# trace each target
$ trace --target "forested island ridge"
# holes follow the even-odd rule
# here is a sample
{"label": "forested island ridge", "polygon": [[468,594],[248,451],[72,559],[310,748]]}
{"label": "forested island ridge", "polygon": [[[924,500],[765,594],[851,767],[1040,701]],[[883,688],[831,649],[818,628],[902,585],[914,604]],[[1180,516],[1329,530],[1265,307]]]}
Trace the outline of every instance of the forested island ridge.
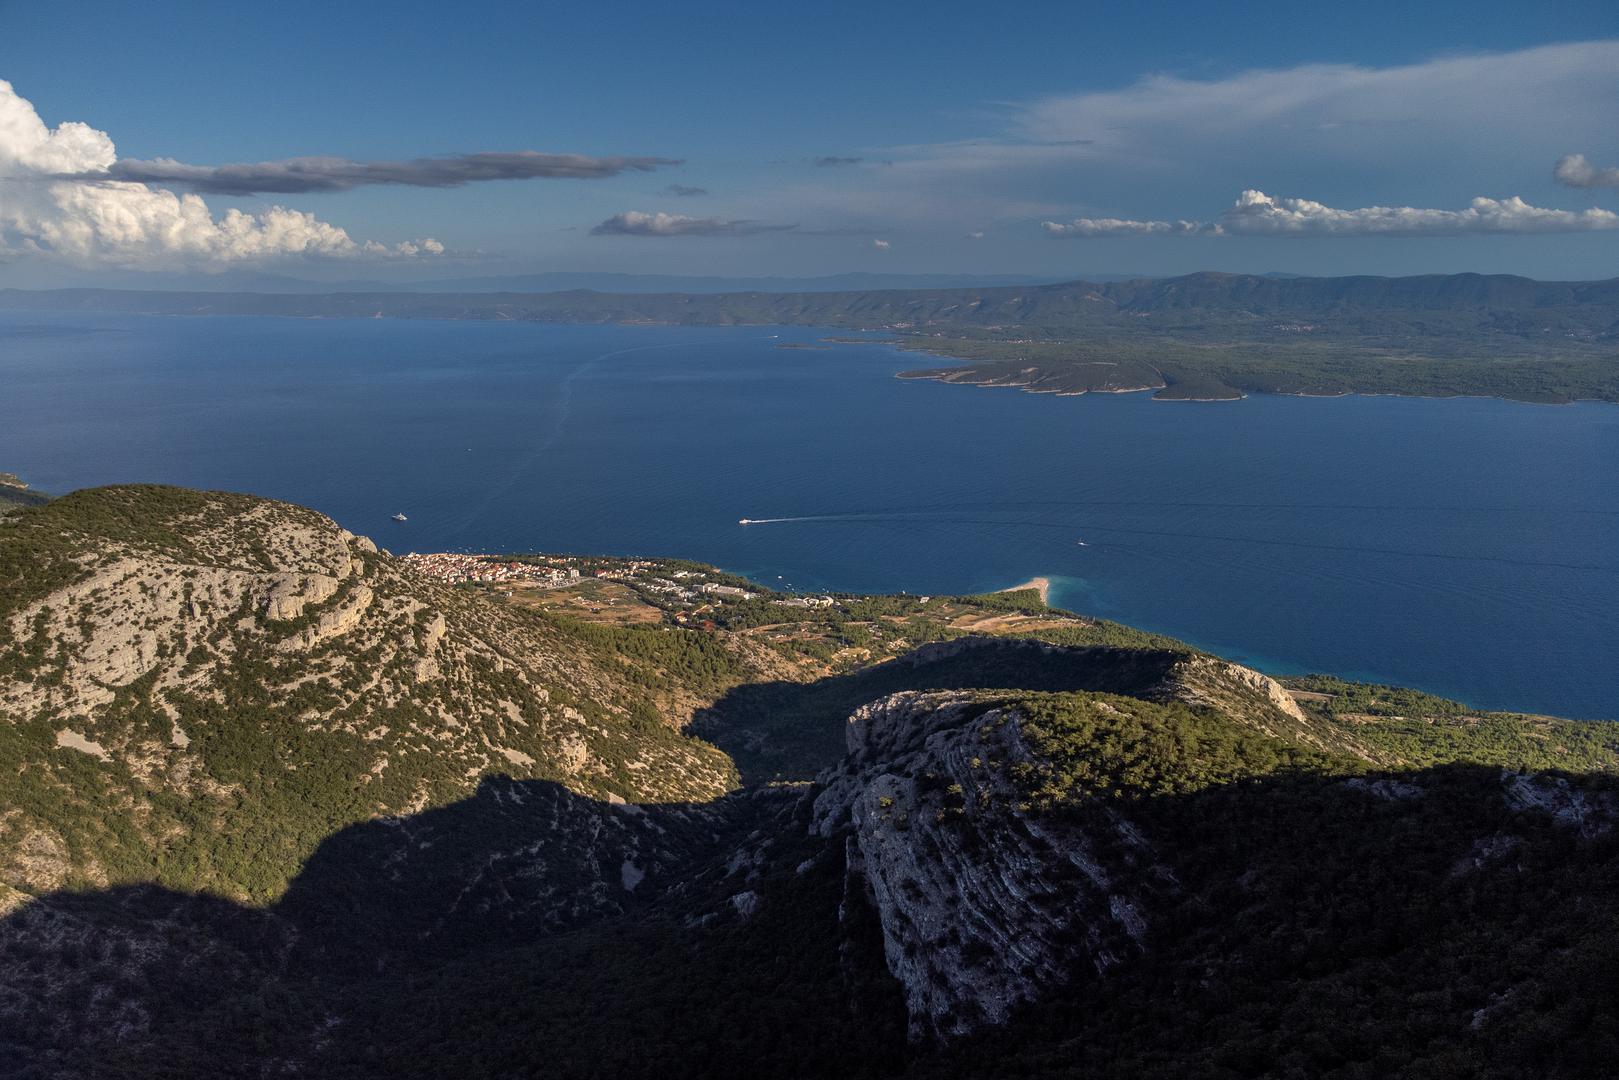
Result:
{"label": "forested island ridge", "polygon": [[1536,402],[1619,401],[1619,281],[1549,282],[1507,275],[1311,278],[1201,273],[1172,278],[1048,285],[800,293],[618,294],[578,290],[550,293],[354,293],[300,294],[145,292],[88,289],[40,291],[0,290],[0,310],[456,319],[669,325],[800,325],[881,332],[898,346],[965,362],[960,366],[906,372],[909,377],[1064,394],[1148,389],[1165,399],[1230,399],[1252,392],[1327,395],[1351,393],[1496,396]]}

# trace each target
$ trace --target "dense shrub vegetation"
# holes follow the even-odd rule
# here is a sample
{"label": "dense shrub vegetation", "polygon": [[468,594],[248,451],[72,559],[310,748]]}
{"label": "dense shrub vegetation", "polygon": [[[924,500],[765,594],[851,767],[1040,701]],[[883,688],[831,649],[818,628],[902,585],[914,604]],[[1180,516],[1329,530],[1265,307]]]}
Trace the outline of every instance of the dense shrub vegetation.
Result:
{"label": "dense shrub vegetation", "polygon": [[[271,621],[256,593],[161,658],[186,677],[158,691],[156,669],[117,686],[92,716],[8,713],[0,725],[0,865],[58,876],[23,889],[0,882],[0,1078],[164,1076],[509,1077],[1087,1077],[1571,1078],[1607,1075],[1619,1050],[1619,727],[1477,711],[1431,695],[1316,676],[1290,680],[1305,716],[1261,680],[1171,640],[1050,610],[1032,590],[978,597],[836,597],[823,607],[782,606],[776,593],[714,606],[697,624],[607,625],[391,574],[386,557],[355,548],[389,628],[373,637],[299,639],[356,595],[359,574],[296,616]],[[948,830],[980,811],[1029,841],[1022,857],[1110,875],[1103,895],[1139,899],[1142,947],[1101,973],[1085,964],[1001,1027],[941,1045],[908,1041],[905,1003],[885,950],[949,946],[951,925],[903,948],[885,935],[855,835],[817,815],[815,776],[842,758],[849,713],[890,693],[951,690],[999,758],[966,763],[992,779],[975,800],[901,756],[879,767],[940,797]],[[0,624],[80,575],[92,550],[269,569],[276,558],[252,531],[228,527],[259,501],[154,488],[78,494],[0,521]],[[0,640],[0,678],[10,690],[60,689],[68,647],[28,617]],[[909,819],[900,850],[940,858],[941,841]],[[523,649],[550,663],[543,686],[518,666]],[[119,751],[102,755],[58,741],[67,729]],[[425,656],[430,622],[462,651]],[[464,733],[480,755],[472,769],[445,748]],[[410,693],[365,698],[378,679]]]}
{"label": "dense shrub vegetation", "polygon": [[1369,746],[1388,751],[1414,767],[1459,762],[1523,769],[1613,773],[1619,768],[1619,730],[1611,723],[1583,722],[1520,714],[1482,712],[1453,701],[1409,689],[1349,682],[1328,676],[1311,676],[1287,680],[1293,688],[1325,696],[1325,700],[1304,699],[1304,706],[1352,729],[1356,738]]}
{"label": "dense shrub vegetation", "polygon": [[1176,704],[1165,705],[1119,696],[1055,694],[1020,697],[1009,703],[1027,717],[1022,730],[1039,763],[1019,771],[1034,804],[1059,809],[1080,794],[1131,801],[1190,794],[1213,786],[1310,769],[1360,773],[1364,764],[1345,757],[1327,755],[1266,736],[1216,713]]}

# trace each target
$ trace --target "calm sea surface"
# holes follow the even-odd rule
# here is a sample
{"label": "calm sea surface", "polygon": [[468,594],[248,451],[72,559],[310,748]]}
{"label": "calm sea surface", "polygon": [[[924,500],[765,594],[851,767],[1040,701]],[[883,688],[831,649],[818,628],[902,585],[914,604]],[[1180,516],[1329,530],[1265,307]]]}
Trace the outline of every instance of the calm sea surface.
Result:
{"label": "calm sea surface", "polygon": [[[782,350],[782,342],[818,343],[822,332],[801,328],[561,327],[513,323],[51,316],[0,314],[0,466],[55,492],[110,482],[153,481],[251,492],[311,505],[394,550],[539,550],[683,556],[714,563],[771,585],[858,591],[973,592],[1050,575],[1060,605],[1166,633],[1276,673],[1315,671],[1415,686],[1483,706],[1619,719],[1619,406],[1535,406],[1488,400],[1258,397],[1234,404],[1161,403],[1142,395],[1042,396],[894,380],[894,372],[924,363],[879,344]],[[739,517],[799,519],[741,527]]]}

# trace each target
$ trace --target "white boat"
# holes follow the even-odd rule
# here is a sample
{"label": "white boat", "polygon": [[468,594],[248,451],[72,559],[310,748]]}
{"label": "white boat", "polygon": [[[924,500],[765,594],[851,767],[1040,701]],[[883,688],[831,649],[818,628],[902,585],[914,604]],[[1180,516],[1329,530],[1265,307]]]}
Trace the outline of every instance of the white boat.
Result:
{"label": "white boat", "polygon": [[1076,541],[1077,546],[1083,547],[1087,547],[1089,545],[1085,541],[1081,540]]}
{"label": "white boat", "polygon": [[744,518],[739,519],[739,524],[744,526],[748,525],[752,523],[752,519]]}
{"label": "white boat", "polygon": [[396,513],[392,515],[392,520],[399,522],[405,522],[409,519],[402,513]]}

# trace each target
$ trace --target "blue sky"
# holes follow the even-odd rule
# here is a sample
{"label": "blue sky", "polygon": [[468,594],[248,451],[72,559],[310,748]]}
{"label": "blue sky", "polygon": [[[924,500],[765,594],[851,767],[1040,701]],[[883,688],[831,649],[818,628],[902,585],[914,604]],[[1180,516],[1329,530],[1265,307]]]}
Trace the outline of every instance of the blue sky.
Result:
{"label": "blue sky", "polygon": [[[1612,3],[1275,5],[893,4],[43,4],[0,1],[0,76],[14,88],[0,113],[0,284],[58,283],[86,271],[257,268],[309,277],[397,279],[562,270],[793,276],[850,271],[1008,274],[1171,273],[1210,269],[1315,273],[1512,272],[1571,278],[1619,275],[1619,183],[1603,169],[1619,165],[1619,8]],[[598,176],[548,175],[425,187],[325,163],[272,191],[226,192],[210,167],[317,157],[367,163],[524,151],[583,157]],[[552,158],[472,162],[473,166],[545,172]],[[1585,163],[1554,178],[1554,165],[1576,153]]]}

